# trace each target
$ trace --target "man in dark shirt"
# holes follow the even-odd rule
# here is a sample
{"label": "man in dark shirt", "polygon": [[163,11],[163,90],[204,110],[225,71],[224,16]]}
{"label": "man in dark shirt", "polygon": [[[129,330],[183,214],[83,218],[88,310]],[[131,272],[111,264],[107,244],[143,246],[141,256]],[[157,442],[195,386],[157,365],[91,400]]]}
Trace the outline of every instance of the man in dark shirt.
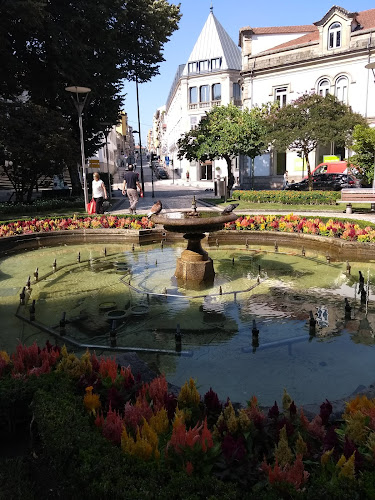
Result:
{"label": "man in dark shirt", "polygon": [[133,166],[129,164],[129,171],[126,171],[124,175],[124,180],[122,193],[123,195],[127,194],[129,201],[130,205],[129,210],[131,214],[136,214],[136,206],[138,202],[138,195],[137,186],[139,189],[140,193],[142,193],[141,187],[138,179],[138,175],[133,171]]}

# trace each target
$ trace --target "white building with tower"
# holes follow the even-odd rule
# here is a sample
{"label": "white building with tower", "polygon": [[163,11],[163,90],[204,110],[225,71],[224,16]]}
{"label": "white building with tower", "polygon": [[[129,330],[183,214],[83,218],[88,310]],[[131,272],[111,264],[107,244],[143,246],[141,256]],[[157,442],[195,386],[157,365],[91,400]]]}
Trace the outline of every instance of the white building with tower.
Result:
{"label": "white building with tower", "polygon": [[[214,179],[228,175],[225,159],[202,163],[177,159],[177,142],[183,133],[197,126],[202,118],[213,106],[224,105],[232,103],[242,107],[241,90],[239,82],[241,63],[241,51],[222,26],[214,15],[212,6],[210,13],[187,61],[179,66],[170,90],[162,123],[162,138],[160,142],[161,160],[168,156],[170,160],[170,168],[174,168],[184,181],[188,180],[192,184],[203,187],[212,188]],[[238,160],[234,160],[232,170],[236,180],[239,178]]]}
{"label": "white building with tower", "polygon": [[[281,107],[305,93],[315,92],[321,95],[331,93],[352,107],[353,111],[360,113],[366,118],[371,126],[375,126],[375,79],[374,70],[365,67],[375,61],[375,9],[358,12],[350,12],[338,6],[333,6],[320,20],[308,25],[254,28],[244,27],[239,32],[239,44],[242,50],[242,71],[243,105],[249,107],[272,101],[279,101]],[[273,188],[281,186],[283,173],[287,170],[291,179],[299,180],[306,172],[305,165],[295,152],[273,151],[256,159],[253,172],[249,158],[241,158],[240,173],[240,184],[242,189],[257,188]],[[333,144],[319,146],[309,157],[311,165],[315,166],[322,162],[325,155],[332,155],[343,159],[350,156],[350,151],[338,148]]]}

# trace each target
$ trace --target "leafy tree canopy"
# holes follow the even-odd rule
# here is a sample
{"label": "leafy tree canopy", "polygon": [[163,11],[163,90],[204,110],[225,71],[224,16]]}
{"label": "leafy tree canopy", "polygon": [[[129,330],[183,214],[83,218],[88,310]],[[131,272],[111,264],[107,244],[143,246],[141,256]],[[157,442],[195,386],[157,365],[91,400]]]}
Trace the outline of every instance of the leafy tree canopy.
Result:
{"label": "leafy tree canopy", "polygon": [[365,124],[365,119],[359,114],[352,112],[351,108],[330,94],[324,97],[316,94],[304,94],[292,103],[277,109],[272,109],[268,116],[268,130],[270,142],[280,151],[288,150],[303,152],[306,159],[310,188],[312,184],[311,171],[308,154],[317,148],[318,144],[325,145],[335,142],[339,147],[350,144],[352,132],[356,124]]}
{"label": "leafy tree canopy", "polygon": [[216,158],[222,158],[226,160],[228,169],[228,188],[233,180],[233,175],[231,169],[231,160],[240,154],[254,158],[261,154],[267,149],[266,132],[262,111],[258,108],[242,110],[232,104],[225,106],[218,106],[209,111],[197,127],[184,134],[178,141],[179,155],[180,160],[184,157],[190,161],[195,160],[201,161],[212,160]]}
{"label": "leafy tree canopy", "polygon": [[[177,28],[180,17],[180,7],[163,0],[1,0],[0,5],[0,64],[2,75],[0,82],[0,99],[15,100],[22,95],[31,102],[57,112],[70,121],[73,132],[78,139],[77,113],[64,87],[76,85],[92,88],[85,110],[84,122],[85,132],[85,148],[87,156],[93,155],[102,144],[103,123],[116,124],[123,99],[123,80],[147,81],[159,72],[159,63],[163,60],[162,47]],[[76,141],[76,162],[80,158],[78,141]]]}
{"label": "leafy tree canopy", "polygon": [[16,194],[16,201],[23,201],[25,196],[30,203],[33,189],[41,178],[62,172],[64,164],[72,160],[72,143],[74,143],[68,123],[62,118],[60,114],[35,104],[18,102],[0,102],[0,113],[3,118],[0,123],[0,159],[5,172],[12,184]]}
{"label": "leafy tree canopy", "polygon": [[374,178],[375,146],[375,128],[371,128],[363,125],[358,125],[354,127],[353,138],[353,143],[352,148],[355,153],[350,159],[351,163],[359,167],[367,181],[367,182],[371,183]]}

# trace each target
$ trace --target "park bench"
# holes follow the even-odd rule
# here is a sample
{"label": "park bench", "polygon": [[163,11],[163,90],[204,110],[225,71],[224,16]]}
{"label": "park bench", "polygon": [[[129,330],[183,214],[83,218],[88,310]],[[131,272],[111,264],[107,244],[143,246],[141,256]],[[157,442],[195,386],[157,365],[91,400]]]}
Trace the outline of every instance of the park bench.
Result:
{"label": "park bench", "polygon": [[348,188],[341,190],[341,200],[337,200],[338,203],[346,203],[346,213],[351,215],[352,211],[352,204],[365,203],[371,203],[371,211],[375,211],[375,190],[372,188]]}

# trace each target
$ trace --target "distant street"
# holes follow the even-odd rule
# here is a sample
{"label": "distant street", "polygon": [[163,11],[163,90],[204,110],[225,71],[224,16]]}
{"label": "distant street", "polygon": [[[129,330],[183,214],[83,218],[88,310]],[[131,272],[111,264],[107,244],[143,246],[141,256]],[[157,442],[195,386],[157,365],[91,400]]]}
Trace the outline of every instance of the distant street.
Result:
{"label": "distant street", "polygon": [[[205,206],[199,202],[198,198],[209,198],[213,197],[213,191],[207,191],[203,188],[191,187],[187,181],[183,181],[176,176],[173,183],[173,178],[157,180],[155,176],[153,181],[154,189],[154,199],[152,196],[152,175],[149,161],[143,156],[143,164],[144,184],[145,190],[144,197],[139,199],[137,211],[142,212],[148,211],[155,201],[160,199],[164,209],[181,209],[183,208],[190,209],[194,194],[197,197],[198,206]],[[123,182],[123,176],[126,169],[120,167],[114,177],[113,190],[113,202],[112,211],[116,213],[129,213],[129,202],[127,197],[121,194]],[[136,171],[139,175],[139,179],[141,183],[141,175],[140,160],[138,160]]]}

